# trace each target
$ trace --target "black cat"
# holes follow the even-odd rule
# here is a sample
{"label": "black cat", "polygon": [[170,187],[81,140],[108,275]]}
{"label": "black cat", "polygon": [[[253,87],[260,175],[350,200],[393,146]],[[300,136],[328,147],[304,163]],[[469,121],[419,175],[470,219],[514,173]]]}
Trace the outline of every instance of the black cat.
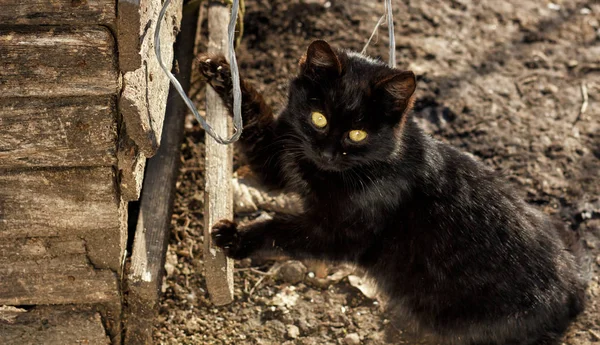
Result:
{"label": "black cat", "polygon": [[[288,104],[279,116],[275,116],[258,93],[242,79],[244,132],[239,143],[251,167],[266,186],[294,192],[303,196],[304,213],[295,215],[275,215],[272,220],[252,223],[240,227],[228,220],[220,221],[212,230],[212,241],[232,258],[241,259],[260,251],[279,251],[296,258],[312,258],[353,263],[363,268],[376,282],[395,314],[403,318],[400,327],[409,327],[420,336],[440,344],[533,345],[557,344],[570,321],[582,310],[584,283],[578,274],[576,260],[560,238],[558,225],[516,196],[511,186],[474,158],[425,135],[410,115],[416,83],[414,73],[390,68],[383,63],[353,52],[334,51],[325,41],[312,42],[300,63],[300,74],[291,81]],[[231,110],[232,88],[228,65],[223,56],[203,56],[198,59],[201,72]]]}

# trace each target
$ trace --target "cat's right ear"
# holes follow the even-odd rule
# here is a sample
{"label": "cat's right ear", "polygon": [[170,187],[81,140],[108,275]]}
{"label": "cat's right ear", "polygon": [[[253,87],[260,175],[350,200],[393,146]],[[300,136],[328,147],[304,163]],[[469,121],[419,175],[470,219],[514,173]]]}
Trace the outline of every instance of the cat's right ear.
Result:
{"label": "cat's right ear", "polygon": [[342,73],[342,65],[340,59],[328,43],[323,40],[315,40],[309,46],[307,52],[300,60],[299,65],[302,74],[311,74],[332,73],[339,75]]}
{"label": "cat's right ear", "polygon": [[403,71],[392,74],[376,83],[375,88],[383,91],[390,96],[397,110],[405,111],[410,106],[413,94],[416,88],[416,79],[414,73],[411,71]]}

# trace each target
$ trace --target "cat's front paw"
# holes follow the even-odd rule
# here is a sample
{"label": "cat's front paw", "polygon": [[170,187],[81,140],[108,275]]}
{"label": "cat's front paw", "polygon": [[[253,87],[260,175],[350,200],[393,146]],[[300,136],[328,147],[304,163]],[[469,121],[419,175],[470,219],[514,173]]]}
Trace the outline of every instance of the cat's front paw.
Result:
{"label": "cat's front paw", "polygon": [[232,87],[230,71],[230,66],[223,55],[216,55],[202,54],[197,57],[198,64],[200,72],[209,85],[211,85],[218,93],[223,94],[221,93],[228,90]]}
{"label": "cat's front paw", "polygon": [[215,245],[223,250],[227,256],[239,260],[247,257],[247,254],[243,253],[241,236],[237,228],[237,223],[227,220],[221,220],[214,225],[213,224],[211,235],[212,241]]}

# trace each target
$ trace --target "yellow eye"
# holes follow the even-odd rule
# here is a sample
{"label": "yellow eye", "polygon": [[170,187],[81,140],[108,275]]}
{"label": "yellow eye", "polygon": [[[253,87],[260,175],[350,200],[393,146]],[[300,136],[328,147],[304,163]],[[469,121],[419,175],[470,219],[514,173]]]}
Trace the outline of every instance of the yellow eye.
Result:
{"label": "yellow eye", "polygon": [[349,137],[352,141],[357,142],[359,142],[363,140],[367,137],[367,132],[366,132],[362,130],[353,130],[349,132]]}
{"label": "yellow eye", "polygon": [[319,112],[312,112],[312,114],[311,118],[314,125],[319,128],[324,128],[327,124],[327,120],[325,116]]}

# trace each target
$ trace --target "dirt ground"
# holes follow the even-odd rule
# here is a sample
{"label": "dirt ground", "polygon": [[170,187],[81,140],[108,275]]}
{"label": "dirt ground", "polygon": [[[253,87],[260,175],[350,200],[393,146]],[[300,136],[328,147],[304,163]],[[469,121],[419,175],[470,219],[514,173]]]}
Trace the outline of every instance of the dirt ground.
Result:
{"label": "dirt ground", "polygon": [[[416,115],[420,122],[433,136],[474,154],[490,166],[505,173],[527,200],[547,213],[561,218],[583,237],[591,267],[587,309],[563,340],[566,345],[600,344],[600,35],[600,1],[482,0],[393,1],[396,29],[398,68],[413,70],[418,76]],[[182,165],[176,200],[159,317],[155,326],[154,340],[161,344],[384,344],[384,330],[388,322],[377,301],[367,298],[335,267],[330,267],[328,274],[338,274],[330,285],[314,278],[314,272],[297,262],[240,262],[235,265],[235,302],[225,307],[211,306],[203,274],[202,254],[204,134],[191,118],[186,125],[186,139],[181,152]],[[286,98],[287,82],[296,69],[297,61],[312,39],[325,39],[334,45],[360,51],[383,9],[383,1],[247,0],[244,35],[238,58],[242,74],[254,82],[277,110]],[[387,35],[383,27],[378,40],[370,46],[369,53],[387,60]]]}

